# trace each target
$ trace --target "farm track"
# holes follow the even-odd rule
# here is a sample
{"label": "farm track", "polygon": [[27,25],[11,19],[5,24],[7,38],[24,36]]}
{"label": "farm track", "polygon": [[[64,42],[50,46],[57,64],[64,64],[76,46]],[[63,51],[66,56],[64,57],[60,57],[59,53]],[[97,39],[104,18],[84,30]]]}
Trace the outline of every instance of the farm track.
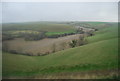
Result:
{"label": "farm track", "polygon": [[119,72],[118,71],[117,69],[113,69],[111,70],[95,70],[91,71],[77,72],[65,72],[67,73],[63,72],[65,73],[60,73],[48,75],[38,75],[38,74],[34,76],[22,77],[11,77],[13,76],[7,77],[3,77],[3,79],[29,79],[27,78],[32,79],[97,79],[106,78],[110,78],[117,77]]}

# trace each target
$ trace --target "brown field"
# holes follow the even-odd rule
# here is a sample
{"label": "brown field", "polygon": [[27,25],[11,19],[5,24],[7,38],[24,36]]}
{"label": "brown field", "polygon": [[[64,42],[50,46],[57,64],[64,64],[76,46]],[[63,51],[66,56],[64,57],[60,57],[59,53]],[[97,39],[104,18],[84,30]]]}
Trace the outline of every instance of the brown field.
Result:
{"label": "brown field", "polygon": [[4,44],[2,45],[7,44],[7,46],[8,50],[14,50],[20,53],[29,53],[35,55],[42,54],[51,53],[54,49],[55,47],[55,51],[57,51],[69,48],[69,42],[74,39],[79,39],[77,38],[81,35],[79,34],[75,34],[77,35],[72,35],[63,37],[55,38],[46,38],[41,40],[35,41],[26,41],[22,38],[17,38],[13,40],[4,41],[3,43]]}

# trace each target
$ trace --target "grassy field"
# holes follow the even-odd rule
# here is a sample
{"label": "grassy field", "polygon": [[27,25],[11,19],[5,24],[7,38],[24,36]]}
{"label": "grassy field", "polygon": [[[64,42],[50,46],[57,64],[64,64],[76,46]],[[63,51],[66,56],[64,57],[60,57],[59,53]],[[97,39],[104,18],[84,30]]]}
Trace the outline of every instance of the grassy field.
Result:
{"label": "grassy field", "polygon": [[[28,22],[26,23],[5,23],[1,26],[3,26],[2,31],[3,29],[3,40],[10,39],[18,38],[21,37],[25,39],[26,40],[39,40],[45,37],[56,35],[56,36],[59,35],[67,33],[67,34],[76,32],[76,28],[75,28],[71,25],[63,23],[49,22]],[[31,38],[28,37],[30,36]]]}
{"label": "grassy field", "polygon": [[3,53],[3,77],[32,77],[46,75],[46,77],[53,74],[64,73],[73,74],[77,72],[82,72],[91,71],[98,70],[96,71],[103,70],[110,70],[117,69],[118,65],[118,30],[115,24],[114,26],[108,27],[103,28],[96,32],[95,31],[95,36],[89,37],[88,38],[89,44],[83,46],[72,48],[54,53],[46,56],[31,56],[17,55],[4,52]]}
{"label": "grassy field", "polygon": [[53,23],[49,23],[45,22],[47,23],[41,22],[33,22],[31,23],[15,23],[7,24],[3,24],[3,29],[1,30],[6,31],[10,30],[8,31],[13,30],[11,31],[16,30],[30,30],[41,31],[54,32],[64,32],[69,31],[73,30],[71,31],[75,30],[73,27],[73,26],[65,24]]}
{"label": "grassy field", "polygon": [[48,36],[55,35],[59,35],[63,34],[67,33],[65,34],[70,33],[75,33],[77,31],[73,30],[72,31],[60,32],[47,32],[46,35]]}

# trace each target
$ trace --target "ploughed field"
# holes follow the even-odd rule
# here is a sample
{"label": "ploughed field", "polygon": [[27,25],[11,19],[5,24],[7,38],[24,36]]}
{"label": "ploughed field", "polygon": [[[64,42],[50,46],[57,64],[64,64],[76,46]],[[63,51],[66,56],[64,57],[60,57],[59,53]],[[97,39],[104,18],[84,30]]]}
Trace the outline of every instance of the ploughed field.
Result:
{"label": "ploughed field", "polygon": [[[86,22],[82,23],[76,22],[73,22],[65,24],[73,27],[76,26],[83,26],[92,28],[95,27],[99,30],[95,31],[93,36],[86,37],[88,43],[84,45],[75,47],[73,48],[63,49],[65,50],[55,52],[45,56],[27,56],[19,54],[15,54],[3,51],[3,78],[50,78],[68,78],[75,79],[73,78],[82,79],[88,79],[103,78],[107,78],[111,79],[114,78],[118,78],[118,52],[118,38],[119,40],[118,34],[118,30],[117,23],[113,23],[95,22]],[[19,49],[16,47],[22,47],[18,50],[26,51],[24,50],[30,49],[31,53],[33,51],[37,53],[36,47],[37,48],[39,49],[41,44],[41,47],[44,47],[45,45],[51,45],[55,43],[59,44],[63,42],[71,41],[72,39],[77,38],[79,34],[74,34],[76,35],[69,35],[64,37],[54,38],[46,38],[41,40],[33,41],[26,41],[22,38],[16,38],[12,40],[7,40],[3,41],[3,43],[7,42],[9,44],[5,44],[6,46],[8,45],[12,46],[7,48],[8,49]],[[47,48],[47,46],[44,48],[46,49],[42,48],[41,49],[47,50],[49,46]],[[56,46],[59,47],[60,45]],[[59,23],[60,24],[64,22]],[[53,48],[55,47],[50,47]]]}
{"label": "ploughed field", "polygon": [[81,35],[79,34],[75,34],[77,35],[72,35],[63,37],[55,38],[45,38],[41,40],[35,41],[26,41],[22,38],[16,38],[13,40],[8,40],[3,42],[3,45],[6,45],[7,43],[8,50],[13,50],[19,53],[34,55],[43,55],[47,53],[52,53],[53,49],[54,50],[53,46],[55,45],[55,51],[58,51],[69,48],[69,42],[74,39],[79,39],[77,38]]}

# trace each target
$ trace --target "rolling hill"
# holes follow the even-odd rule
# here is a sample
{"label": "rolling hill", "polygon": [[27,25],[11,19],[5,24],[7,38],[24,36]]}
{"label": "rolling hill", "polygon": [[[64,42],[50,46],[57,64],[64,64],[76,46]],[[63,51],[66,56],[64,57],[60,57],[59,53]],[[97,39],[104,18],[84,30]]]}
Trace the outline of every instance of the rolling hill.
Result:
{"label": "rolling hill", "polygon": [[17,55],[4,52],[3,53],[3,77],[29,77],[47,75],[62,73],[70,73],[91,71],[98,70],[96,71],[103,70],[110,70],[117,69],[118,65],[118,32],[117,26],[110,26],[112,27],[108,27],[100,29],[99,31],[95,32],[95,36],[89,37],[87,38],[89,43],[83,46],[76,47],[61,51],[51,54],[44,56],[31,56]]}

